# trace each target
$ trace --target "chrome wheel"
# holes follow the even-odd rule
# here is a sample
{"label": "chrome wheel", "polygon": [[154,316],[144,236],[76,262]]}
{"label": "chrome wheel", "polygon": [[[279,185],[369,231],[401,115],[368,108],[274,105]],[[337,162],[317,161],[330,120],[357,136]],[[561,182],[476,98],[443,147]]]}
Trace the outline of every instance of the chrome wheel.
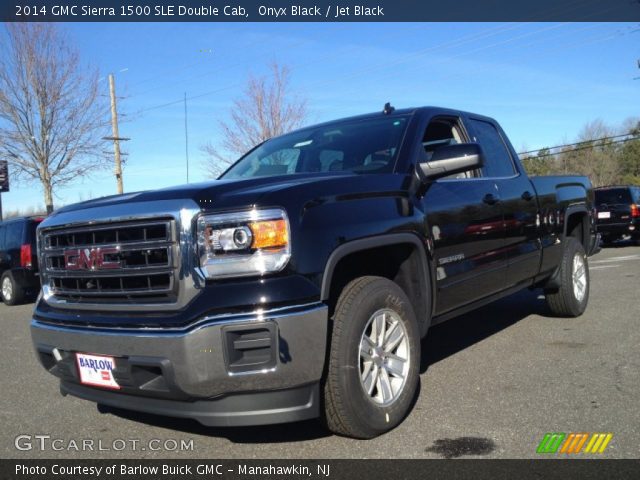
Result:
{"label": "chrome wheel", "polygon": [[369,399],[380,406],[388,406],[399,398],[405,385],[410,365],[410,354],[409,341],[406,328],[397,313],[389,309],[382,309],[377,311],[371,316],[366,325],[359,345],[359,368],[361,384]]}
{"label": "chrome wheel", "polygon": [[2,292],[3,298],[7,301],[11,301],[13,294],[13,286],[10,278],[9,277],[5,277],[2,281]]}
{"label": "chrome wheel", "polygon": [[575,298],[580,302],[584,299],[587,288],[587,277],[585,261],[583,256],[579,253],[574,256],[572,270],[573,290]]}

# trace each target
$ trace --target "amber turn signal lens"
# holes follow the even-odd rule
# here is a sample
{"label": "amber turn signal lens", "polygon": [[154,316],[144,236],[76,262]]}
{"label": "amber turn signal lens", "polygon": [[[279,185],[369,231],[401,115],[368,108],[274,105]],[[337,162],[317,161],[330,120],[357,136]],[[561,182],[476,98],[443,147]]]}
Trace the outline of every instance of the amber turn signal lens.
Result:
{"label": "amber turn signal lens", "polygon": [[253,242],[251,247],[257,249],[266,248],[283,247],[287,245],[289,241],[286,221],[282,219],[278,220],[264,221],[250,223],[249,226],[253,235]]}

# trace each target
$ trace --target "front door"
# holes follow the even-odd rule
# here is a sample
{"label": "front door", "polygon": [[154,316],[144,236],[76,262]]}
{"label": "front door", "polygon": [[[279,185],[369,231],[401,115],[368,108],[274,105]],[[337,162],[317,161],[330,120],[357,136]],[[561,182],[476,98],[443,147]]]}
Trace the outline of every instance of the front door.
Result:
{"label": "front door", "polygon": [[[504,249],[504,221],[498,186],[493,179],[484,177],[481,172],[471,172],[441,179],[429,185],[422,199],[422,204],[426,217],[427,235],[433,239],[433,251],[437,291],[436,316],[504,289],[506,278],[506,255]],[[427,162],[435,149],[441,146],[470,141],[459,118],[437,117],[430,122],[423,137],[423,145]]]}

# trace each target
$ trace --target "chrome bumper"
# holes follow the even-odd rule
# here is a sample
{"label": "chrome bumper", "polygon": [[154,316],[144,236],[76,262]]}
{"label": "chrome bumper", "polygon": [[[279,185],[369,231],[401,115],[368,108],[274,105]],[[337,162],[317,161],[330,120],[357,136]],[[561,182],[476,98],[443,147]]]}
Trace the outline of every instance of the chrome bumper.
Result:
{"label": "chrome bumper", "polygon": [[[188,416],[212,425],[197,416],[184,413],[177,405],[199,404],[201,409],[214,408],[217,401],[228,412],[230,401],[221,397],[256,392],[260,393],[297,389],[300,397],[299,387],[312,386],[310,392],[317,398],[317,386],[323,371],[326,349],[328,307],[322,303],[267,312],[204,319],[189,329],[179,330],[130,330],[79,328],[54,325],[33,320],[31,324],[32,339],[41,362],[48,371],[61,379],[61,391],[108,405],[179,416]],[[75,360],[76,351],[115,357],[116,366],[112,374],[122,388],[116,392],[80,385]],[[260,422],[245,421],[241,424],[270,423],[263,410]],[[229,416],[242,416],[242,412],[230,411]],[[317,415],[317,399],[311,409]],[[225,420],[214,424],[233,424]],[[247,402],[238,402],[239,407]]]}

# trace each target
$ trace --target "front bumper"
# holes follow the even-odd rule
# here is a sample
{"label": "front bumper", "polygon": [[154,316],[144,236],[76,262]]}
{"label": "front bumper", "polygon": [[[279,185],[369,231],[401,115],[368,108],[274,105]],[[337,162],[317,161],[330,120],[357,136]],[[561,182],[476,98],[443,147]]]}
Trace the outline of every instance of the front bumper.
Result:
{"label": "front bumper", "polygon": [[[62,392],[110,406],[171,416],[192,418],[206,425],[243,425],[277,423],[316,417],[319,413],[318,387],[325,361],[327,329],[327,306],[317,304],[247,314],[207,317],[185,329],[121,329],[79,328],[55,325],[33,320],[31,326],[33,343],[42,364],[51,373],[60,378]],[[75,362],[75,352],[113,356],[117,365],[112,374],[122,389],[115,391],[81,385]]]}

